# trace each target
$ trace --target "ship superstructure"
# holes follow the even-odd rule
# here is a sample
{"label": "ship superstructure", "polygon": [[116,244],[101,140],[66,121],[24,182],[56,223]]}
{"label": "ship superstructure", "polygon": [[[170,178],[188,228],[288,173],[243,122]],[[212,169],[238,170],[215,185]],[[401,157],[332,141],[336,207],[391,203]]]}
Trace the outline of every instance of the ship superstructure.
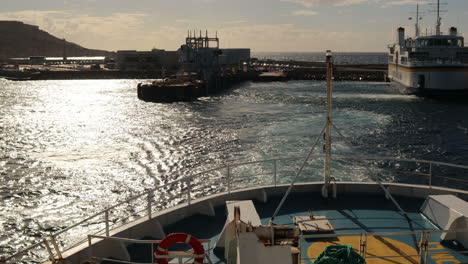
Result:
{"label": "ship superstructure", "polygon": [[400,88],[406,92],[432,96],[455,96],[468,94],[468,49],[465,45],[464,41],[464,37],[459,34],[457,28],[453,27],[450,28],[448,34],[441,33],[441,19],[439,13],[439,8],[440,4],[438,0],[437,7],[437,20],[435,34],[427,34],[421,37],[419,26],[419,13],[417,16],[416,21],[415,37],[405,38],[405,29],[401,27],[397,29],[396,43],[389,45],[388,72],[389,79]]}

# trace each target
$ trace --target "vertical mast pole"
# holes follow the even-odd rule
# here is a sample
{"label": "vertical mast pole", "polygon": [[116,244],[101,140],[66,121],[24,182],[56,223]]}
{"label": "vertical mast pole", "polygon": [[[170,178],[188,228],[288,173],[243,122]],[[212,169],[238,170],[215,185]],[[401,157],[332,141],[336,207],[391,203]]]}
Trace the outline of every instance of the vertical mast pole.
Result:
{"label": "vertical mast pole", "polygon": [[332,141],[331,136],[331,130],[332,122],[331,124],[332,106],[332,83],[333,69],[332,54],[330,50],[327,50],[326,55],[327,79],[327,93],[326,116],[325,139],[325,150],[324,173],[324,186],[322,195],[325,197],[328,197],[328,187],[331,180],[331,145]]}
{"label": "vertical mast pole", "polygon": [[437,16],[436,31],[436,35],[440,35],[441,33],[441,26],[440,9],[440,0],[437,0]]}
{"label": "vertical mast pole", "polygon": [[417,4],[417,12],[416,21],[416,25],[415,34],[417,38],[420,34],[419,25],[419,4]]}

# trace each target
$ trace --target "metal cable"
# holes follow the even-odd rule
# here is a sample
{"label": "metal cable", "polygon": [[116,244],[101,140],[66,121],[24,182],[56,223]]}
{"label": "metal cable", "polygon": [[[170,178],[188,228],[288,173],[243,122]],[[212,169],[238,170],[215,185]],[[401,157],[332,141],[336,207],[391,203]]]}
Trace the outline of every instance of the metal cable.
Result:
{"label": "metal cable", "polygon": [[296,174],[293,180],[276,209],[273,215],[270,220],[273,223],[274,219],[283,205],[285,201],[290,193],[299,175],[302,173],[303,169],[309,160],[313,152],[324,132],[326,127],[326,125],[325,125],[316,139],[313,146],[312,147],[302,165],[299,170]]}

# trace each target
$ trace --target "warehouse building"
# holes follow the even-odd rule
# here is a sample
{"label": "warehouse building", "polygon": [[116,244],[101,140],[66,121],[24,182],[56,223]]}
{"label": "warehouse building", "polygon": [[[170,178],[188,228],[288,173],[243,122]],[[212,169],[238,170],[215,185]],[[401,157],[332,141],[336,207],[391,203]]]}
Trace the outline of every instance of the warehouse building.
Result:
{"label": "warehouse building", "polygon": [[179,68],[178,56],[175,51],[168,51],[157,49],[153,49],[149,51],[123,50],[117,51],[116,58],[116,65],[119,70],[126,70],[130,71],[141,70],[175,70]]}

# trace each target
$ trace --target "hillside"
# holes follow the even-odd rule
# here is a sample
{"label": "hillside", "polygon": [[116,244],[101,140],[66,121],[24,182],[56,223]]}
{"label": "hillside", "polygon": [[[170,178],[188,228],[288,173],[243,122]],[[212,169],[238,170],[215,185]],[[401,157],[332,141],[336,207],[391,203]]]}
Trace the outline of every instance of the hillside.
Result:
{"label": "hillside", "polygon": [[95,50],[87,49],[73,43],[64,41],[42,30],[40,30],[38,26],[30,25],[17,21],[0,21],[0,59],[4,59],[8,58],[17,57],[43,56],[58,57],[63,56],[65,46],[66,56],[107,56],[111,54],[110,52],[99,50]]}

